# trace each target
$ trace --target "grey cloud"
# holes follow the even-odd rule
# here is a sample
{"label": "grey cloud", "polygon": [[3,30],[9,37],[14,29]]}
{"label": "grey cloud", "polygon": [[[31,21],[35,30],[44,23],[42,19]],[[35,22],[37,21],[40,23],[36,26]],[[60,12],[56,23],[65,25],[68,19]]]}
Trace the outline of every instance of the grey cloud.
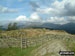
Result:
{"label": "grey cloud", "polygon": [[35,10],[40,7],[38,3],[33,1],[29,1],[31,2],[29,3],[33,11],[37,11]]}
{"label": "grey cloud", "polygon": [[69,19],[66,19],[70,22],[75,23],[75,16],[70,16],[66,17]]}
{"label": "grey cloud", "polygon": [[[51,4],[51,7],[48,7],[48,8],[42,10],[40,9],[41,10],[41,13],[44,13],[44,14],[50,14],[51,16],[75,16],[75,1],[72,0],[63,0],[60,2],[57,0],[57,1],[55,1],[54,3]],[[46,10],[48,13],[46,13]],[[48,9],[50,9],[49,11]],[[47,10],[48,10],[48,11]],[[45,13],[44,13],[45,12]]]}
{"label": "grey cloud", "polygon": [[46,7],[50,7],[50,3],[56,1],[54,0],[37,0],[39,1],[35,0],[30,0],[30,3],[29,3],[33,11],[37,11],[37,8],[41,8],[42,6]]}
{"label": "grey cloud", "polygon": [[19,11],[16,9],[10,9],[6,7],[0,6],[0,13],[15,13]]}
{"label": "grey cloud", "polygon": [[[64,3],[63,4],[65,5],[61,5],[65,8],[61,8],[60,6],[60,9],[58,8],[54,10],[57,10],[61,13],[58,13],[60,14],[56,13],[56,16],[75,16],[75,2],[71,0],[65,0],[67,1],[64,0],[58,3]],[[55,6],[60,5],[58,4]]]}
{"label": "grey cloud", "polygon": [[64,7],[64,9],[67,11],[63,13],[67,16],[75,16],[75,3],[73,6],[72,3],[68,2],[70,3],[66,3]]}

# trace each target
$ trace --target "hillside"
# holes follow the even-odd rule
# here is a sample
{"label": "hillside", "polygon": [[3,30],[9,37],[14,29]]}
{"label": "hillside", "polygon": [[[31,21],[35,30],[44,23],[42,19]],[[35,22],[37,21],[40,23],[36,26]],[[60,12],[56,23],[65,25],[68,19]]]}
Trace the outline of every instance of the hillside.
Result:
{"label": "hillside", "polygon": [[[63,30],[71,34],[75,34],[75,25],[74,27],[75,23],[72,22],[64,24],[60,25],[62,24],[56,24],[48,22],[43,23],[41,22],[27,22],[21,21],[23,22],[16,22],[18,27],[18,29],[27,28],[32,28],[36,29],[40,28],[38,29],[42,28],[41,29],[45,28],[51,30]],[[6,30],[8,26],[8,23],[5,24],[1,26],[3,26],[2,29],[2,30]],[[12,23],[14,23],[13,21]]]}
{"label": "hillside", "polygon": [[[57,30],[53,30],[41,29],[21,29],[19,30],[6,31],[1,33],[0,34],[0,52],[1,54],[0,55],[3,56],[11,56],[9,55],[14,56],[21,56],[19,55],[26,56],[60,56],[59,53],[60,49],[62,51],[75,51],[75,35],[68,34],[68,33],[62,30],[61,31]],[[5,51],[6,51],[8,52],[6,54]],[[16,49],[14,48],[17,47]],[[8,51],[6,50],[10,50]],[[23,49],[20,49],[21,48]],[[2,50],[4,51],[1,51]]]}
{"label": "hillside", "polygon": [[28,37],[32,38],[30,37],[36,37],[37,35],[37,37],[41,35],[48,34],[59,34],[57,35],[64,34],[68,34],[68,33],[62,30],[54,30],[42,29],[34,29],[30,28],[32,29],[23,29],[17,30],[5,31],[1,33],[0,32],[0,36],[4,36],[9,37],[7,36],[12,37],[23,37],[30,38]]}

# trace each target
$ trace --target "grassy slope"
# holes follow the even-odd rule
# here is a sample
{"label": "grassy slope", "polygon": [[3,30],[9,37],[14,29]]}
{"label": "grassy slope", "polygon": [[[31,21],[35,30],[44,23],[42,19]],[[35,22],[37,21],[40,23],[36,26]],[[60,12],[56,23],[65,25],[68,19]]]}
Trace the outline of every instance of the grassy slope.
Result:
{"label": "grassy slope", "polygon": [[0,36],[4,36],[15,37],[28,37],[26,38],[36,37],[37,35],[37,37],[41,35],[48,34],[69,34],[64,31],[54,30],[41,29],[21,29],[19,30],[6,31],[2,33],[0,33]]}
{"label": "grassy slope", "polygon": [[24,48],[23,49],[19,48],[0,48],[0,56],[32,56],[31,52],[33,52],[31,51],[35,49],[39,47],[38,46],[34,47]]}
{"label": "grassy slope", "polygon": [[[37,37],[41,35],[50,34],[56,35],[54,34],[59,35],[71,35],[63,31],[53,30],[52,31],[44,29],[22,29],[20,30],[7,31],[0,34],[0,36],[6,36],[13,37],[11,36],[16,37],[27,37],[31,38],[32,37],[36,37],[37,35]],[[9,49],[5,48],[0,48],[0,56],[31,56],[32,54],[31,55],[32,50],[37,49],[37,47],[30,47],[26,49],[25,49],[22,50],[22,53],[20,48],[7,48]],[[74,51],[75,51],[75,42],[73,41],[72,42],[68,41],[63,41],[66,43],[64,43],[66,47]],[[71,39],[73,40],[75,39]],[[74,37],[75,37],[75,36],[74,35]],[[49,45],[50,45],[50,44],[49,43]]]}

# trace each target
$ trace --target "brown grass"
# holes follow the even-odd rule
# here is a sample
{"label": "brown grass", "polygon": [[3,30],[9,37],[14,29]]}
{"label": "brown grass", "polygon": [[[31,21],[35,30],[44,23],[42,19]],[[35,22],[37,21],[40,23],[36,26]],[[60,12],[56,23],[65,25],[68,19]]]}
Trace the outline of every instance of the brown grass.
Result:
{"label": "brown grass", "polygon": [[4,36],[15,37],[35,37],[38,36],[36,37],[46,34],[69,34],[64,31],[54,30],[41,29],[21,29],[19,30],[6,31],[2,33],[0,33],[0,36]]}

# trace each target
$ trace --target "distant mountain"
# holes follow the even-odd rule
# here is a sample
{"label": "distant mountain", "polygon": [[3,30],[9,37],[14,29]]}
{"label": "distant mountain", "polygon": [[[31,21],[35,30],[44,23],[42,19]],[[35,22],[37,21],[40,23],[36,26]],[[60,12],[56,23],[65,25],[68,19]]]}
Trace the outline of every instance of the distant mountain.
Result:
{"label": "distant mountain", "polygon": [[[36,22],[27,22],[21,21],[23,22],[17,22],[17,25],[19,29],[24,28],[44,28],[52,30],[54,29],[55,30],[64,30],[68,32],[68,33],[75,34],[75,23],[69,23],[61,25],[59,24],[48,23]],[[8,24],[4,24],[6,25],[3,25],[3,29],[7,29]]]}
{"label": "distant mountain", "polygon": [[41,26],[44,26],[49,28],[49,27],[54,29],[57,30],[64,30],[68,32],[68,33],[75,34],[75,23],[69,23],[61,25],[59,24],[55,24],[49,23],[45,23]]}
{"label": "distant mountain", "polygon": [[62,29],[72,34],[75,34],[75,23],[66,23],[68,24],[61,25],[60,29]]}
{"label": "distant mountain", "polygon": [[44,23],[42,26],[44,27],[56,29],[61,26],[58,24],[48,23]]}

